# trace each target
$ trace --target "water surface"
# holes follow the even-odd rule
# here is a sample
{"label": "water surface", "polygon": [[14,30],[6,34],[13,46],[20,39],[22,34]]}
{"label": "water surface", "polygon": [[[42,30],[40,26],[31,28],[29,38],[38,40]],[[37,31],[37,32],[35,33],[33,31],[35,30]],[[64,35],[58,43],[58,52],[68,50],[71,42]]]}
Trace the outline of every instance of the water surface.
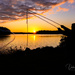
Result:
{"label": "water surface", "polygon": [[[31,48],[29,49],[34,49],[40,47],[40,48],[48,46],[52,46],[55,47],[59,45],[60,44],[61,36],[63,35],[55,34],[28,34],[28,38],[27,39],[27,34],[15,34],[15,40],[6,46],[4,50],[9,49],[9,51],[11,46],[14,50],[17,46],[17,49],[21,49],[20,48],[23,50],[27,47]],[[9,35],[11,36],[5,37],[0,38],[0,48],[8,43],[14,39],[14,35],[13,34]]]}

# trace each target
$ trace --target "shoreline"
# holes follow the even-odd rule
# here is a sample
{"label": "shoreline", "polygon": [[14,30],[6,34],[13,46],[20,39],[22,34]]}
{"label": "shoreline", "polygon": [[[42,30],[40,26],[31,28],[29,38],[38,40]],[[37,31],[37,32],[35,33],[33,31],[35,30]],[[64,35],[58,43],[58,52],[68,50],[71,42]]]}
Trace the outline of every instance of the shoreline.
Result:
{"label": "shoreline", "polygon": [[[1,63],[0,68],[1,66],[0,72],[9,72],[14,73],[12,72],[22,73],[20,72],[24,73],[27,73],[27,71],[32,72],[30,73],[37,74],[38,72],[38,75],[41,73],[41,75],[45,74],[43,73],[52,74],[49,72],[55,72],[59,73],[59,71],[63,72],[64,71],[63,66],[64,68],[64,60],[66,63],[65,59],[66,60],[64,52],[66,50],[61,49],[58,47],[54,48],[52,47],[45,47],[41,48],[42,49],[38,48],[33,50],[31,50],[28,48],[27,47],[25,51],[19,50],[16,51],[12,50],[10,51],[13,51],[9,53],[11,54],[1,54],[0,57],[0,62],[1,60],[0,65]],[[9,67],[8,68],[8,69],[5,68]],[[33,72],[34,69],[35,72]],[[24,68],[25,66],[25,70]]]}

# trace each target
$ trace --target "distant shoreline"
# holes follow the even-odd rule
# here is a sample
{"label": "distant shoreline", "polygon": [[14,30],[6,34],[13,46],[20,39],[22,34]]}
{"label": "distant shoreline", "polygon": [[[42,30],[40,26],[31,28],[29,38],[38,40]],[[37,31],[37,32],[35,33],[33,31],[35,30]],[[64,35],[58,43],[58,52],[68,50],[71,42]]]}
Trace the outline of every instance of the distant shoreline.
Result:
{"label": "distant shoreline", "polygon": [[[37,31],[36,33],[30,32],[26,33],[28,32],[12,32],[15,34],[62,34],[57,31]],[[11,32],[11,34],[12,34],[12,33]]]}
{"label": "distant shoreline", "polygon": [[[60,34],[58,33],[34,33],[37,34]],[[13,33],[16,34],[35,34],[33,33]],[[12,33],[11,32],[11,34],[12,34]]]}

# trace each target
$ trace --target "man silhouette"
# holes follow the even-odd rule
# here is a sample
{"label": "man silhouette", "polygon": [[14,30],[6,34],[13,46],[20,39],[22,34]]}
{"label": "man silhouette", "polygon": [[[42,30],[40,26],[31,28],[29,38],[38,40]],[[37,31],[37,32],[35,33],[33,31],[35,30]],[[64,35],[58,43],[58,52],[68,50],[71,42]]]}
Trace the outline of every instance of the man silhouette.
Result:
{"label": "man silhouette", "polygon": [[73,23],[70,30],[69,28],[68,28],[63,25],[61,25],[61,28],[63,28],[63,30],[59,28],[58,27],[58,31],[62,34],[67,36],[68,37],[64,37],[63,41],[64,39],[64,43],[62,40],[61,43],[60,45],[62,45],[59,47],[64,48],[65,52],[66,52],[66,56],[69,57],[69,61],[72,62],[74,62],[75,60],[74,61],[75,55],[75,23]]}

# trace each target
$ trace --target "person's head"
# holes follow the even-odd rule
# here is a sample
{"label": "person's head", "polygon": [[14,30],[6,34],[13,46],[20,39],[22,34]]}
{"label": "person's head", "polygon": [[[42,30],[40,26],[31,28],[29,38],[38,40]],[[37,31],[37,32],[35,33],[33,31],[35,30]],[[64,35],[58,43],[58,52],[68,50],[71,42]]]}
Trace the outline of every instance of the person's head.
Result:
{"label": "person's head", "polygon": [[72,30],[75,31],[75,23],[72,23]]}

